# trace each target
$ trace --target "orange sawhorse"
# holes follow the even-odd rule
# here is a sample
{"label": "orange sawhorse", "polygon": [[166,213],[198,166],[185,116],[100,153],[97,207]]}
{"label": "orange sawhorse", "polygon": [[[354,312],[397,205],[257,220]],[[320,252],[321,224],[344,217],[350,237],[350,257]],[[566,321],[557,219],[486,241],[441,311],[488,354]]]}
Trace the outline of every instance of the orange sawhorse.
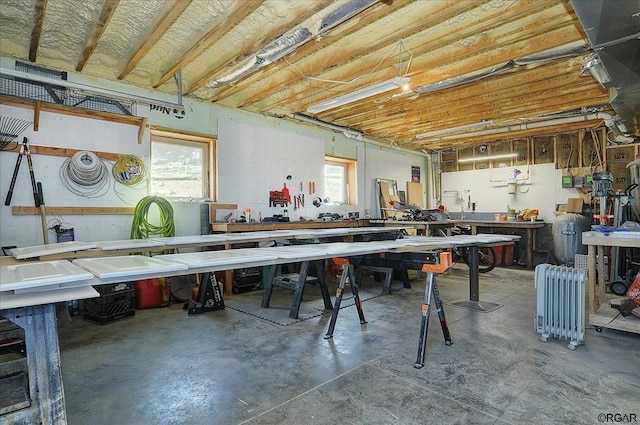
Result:
{"label": "orange sawhorse", "polygon": [[339,258],[337,257],[332,259],[335,265],[343,266],[343,269],[340,282],[336,292],[336,297],[329,326],[326,334],[323,338],[327,339],[332,338],[344,291],[345,284],[348,282],[350,286],[361,324],[367,323],[365,319],[361,301],[358,292],[358,286],[354,277],[353,266],[347,258]]}
{"label": "orange sawhorse", "polygon": [[[445,345],[449,346],[453,344],[447,323],[442,301],[440,297],[435,277],[436,274],[441,274],[448,270],[452,265],[451,252],[440,252],[439,257],[439,262],[435,264],[423,264],[422,271],[427,273],[427,281],[425,287],[424,302],[422,306],[422,318],[417,359],[414,365],[415,368],[423,368],[425,361],[425,354],[428,334],[429,318],[432,313],[438,313],[439,318],[445,341]],[[430,308],[432,295],[434,299],[436,310],[432,312]]]}

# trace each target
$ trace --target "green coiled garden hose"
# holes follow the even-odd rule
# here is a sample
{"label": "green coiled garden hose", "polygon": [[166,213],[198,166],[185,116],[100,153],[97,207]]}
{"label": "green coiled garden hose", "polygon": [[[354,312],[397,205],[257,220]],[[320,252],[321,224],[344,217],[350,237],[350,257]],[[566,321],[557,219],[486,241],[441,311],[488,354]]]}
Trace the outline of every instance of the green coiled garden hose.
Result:
{"label": "green coiled garden hose", "polygon": [[[155,196],[148,196],[141,199],[135,207],[133,221],[131,231],[131,239],[145,239],[154,236],[170,237],[175,236],[174,214],[173,209],[169,202],[163,198]],[[160,225],[155,225],[148,222],[148,215],[150,206],[155,204],[158,208],[161,222]]]}

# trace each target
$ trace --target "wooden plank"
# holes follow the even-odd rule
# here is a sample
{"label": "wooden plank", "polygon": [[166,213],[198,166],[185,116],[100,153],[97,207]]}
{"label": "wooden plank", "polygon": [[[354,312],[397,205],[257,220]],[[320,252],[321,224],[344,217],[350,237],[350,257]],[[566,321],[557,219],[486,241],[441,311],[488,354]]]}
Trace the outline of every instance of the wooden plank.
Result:
{"label": "wooden plank", "polygon": [[174,65],[162,75],[160,79],[154,84],[154,88],[158,88],[173,76],[178,70],[183,68],[199,56],[206,50],[245,19],[259,7],[265,0],[251,0],[242,4],[238,3],[235,10],[218,25],[213,28],[202,37],[178,59]]}
{"label": "wooden plank", "polygon": [[[73,116],[96,119],[112,122],[138,126],[143,118],[135,116],[121,115],[107,112],[90,110],[50,103],[41,102],[41,110],[44,111],[58,113]],[[27,99],[23,99],[4,95],[0,95],[0,105],[4,105],[29,108],[35,108],[35,101]]]}
{"label": "wooden plank", "polygon": [[138,132],[138,144],[140,144],[142,143],[145,131],[145,130],[148,126],[148,118],[143,118],[140,124],[140,126]]}
{"label": "wooden plank", "polygon": [[424,208],[424,201],[422,183],[406,181],[407,200],[407,204],[414,205]]}
{"label": "wooden plank", "polygon": [[627,236],[617,236],[615,233],[611,234],[592,232],[584,232],[582,235],[582,243],[585,245],[593,245],[625,247],[637,248],[640,242],[640,239]]}
{"label": "wooden plank", "polygon": [[[52,156],[67,157],[71,157],[81,150],[36,145],[29,144],[31,154],[35,154]],[[111,161],[116,161],[120,158],[120,154],[115,153],[103,152],[93,152],[99,157],[104,160]]]}
{"label": "wooden plank", "polygon": [[381,200],[382,218],[386,218],[392,215],[388,208],[390,208],[389,202],[391,193],[390,190],[390,186],[388,182],[384,181],[378,181],[379,185]]}
{"label": "wooden plank", "polygon": [[358,221],[327,221],[329,222],[319,221],[289,222],[266,222],[244,223],[211,223],[211,229],[213,233],[222,232],[238,232],[257,231],[280,230],[315,229],[340,228],[344,228],[363,227],[369,224],[363,224],[362,220]]}
{"label": "wooden plank", "polygon": [[[57,207],[47,206],[46,210],[48,215],[128,215],[133,215],[135,208],[131,207]],[[13,206],[12,211],[13,215],[40,215],[40,208],[36,207],[18,206]]]}
{"label": "wooden plank", "polygon": [[152,136],[156,136],[187,140],[210,143],[216,140],[216,136],[214,135],[181,130],[165,127],[154,125],[150,125],[150,131]]}
{"label": "wooden plank", "polygon": [[47,5],[47,0],[38,0],[35,5],[34,10],[34,18],[32,27],[30,44],[29,51],[29,62],[36,62],[37,58],[37,52],[41,36],[42,29],[44,21],[45,10]]}
{"label": "wooden plank", "polygon": [[[385,207],[383,207],[387,209],[384,210],[386,217],[394,217],[399,211],[400,210],[395,210],[395,203],[400,203],[400,199],[399,195],[395,195],[391,194],[392,195],[388,195],[388,199],[385,202]],[[390,205],[393,201],[394,205]],[[402,213],[399,214],[402,215]]]}
{"label": "wooden plank", "polygon": [[632,315],[627,317],[620,316],[618,311],[611,306],[611,304],[615,304],[619,305],[627,297],[614,297],[612,296],[608,299],[603,301],[596,312],[588,315],[589,325],[598,326],[640,334],[640,319]]}
{"label": "wooden plank", "polygon": [[[254,52],[263,48],[299,22],[303,22],[333,3],[331,0],[317,0],[311,4],[308,8],[295,13],[289,13],[287,16],[287,22],[282,22],[282,25],[264,27],[258,38],[248,39],[241,45],[238,42],[238,49],[229,55],[219,57],[215,68],[207,70],[205,75],[187,89],[184,93],[189,94],[205,86],[205,84],[215,78],[219,72],[226,72],[229,68],[229,64],[237,64],[243,61]],[[241,11],[239,17],[231,16],[230,19],[235,19],[242,20],[243,12],[248,6],[244,4],[239,7]],[[259,3],[252,3],[251,5],[257,8],[264,0],[259,0]],[[162,77],[168,79],[171,75],[171,70]],[[230,22],[234,25],[225,30],[228,31],[236,24],[232,21]],[[188,63],[193,61],[196,57],[190,57]],[[156,83],[153,88],[158,88],[160,84]]]}
{"label": "wooden plank", "polygon": [[83,51],[82,57],[76,67],[76,72],[81,72],[89,59],[93,53],[109,22],[113,16],[120,0],[105,0],[99,17],[94,26],[92,34],[87,42]]}
{"label": "wooden plank", "polygon": [[126,66],[117,78],[121,80],[125,77],[135,68],[138,63],[148,52],[183,13],[186,8],[191,4],[191,0],[171,0],[172,5],[169,10],[156,24],[148,37],[143,38],[144,41],[129,60]]}
{"label": "wooden plank", "polygon": [[35,101],[34,114],[33,129],[35,133],[36,132],[39,131],[40,111],[41,109],[41,101]]}
{"label": "wooden plank", "polygon": [[217,211],[220,210],[237,210],[238,207],[237,204],[231,204],[213,203],[211,204],[210,205],[210,215],[209,220],[210,224],[215,223],[217,219]]}

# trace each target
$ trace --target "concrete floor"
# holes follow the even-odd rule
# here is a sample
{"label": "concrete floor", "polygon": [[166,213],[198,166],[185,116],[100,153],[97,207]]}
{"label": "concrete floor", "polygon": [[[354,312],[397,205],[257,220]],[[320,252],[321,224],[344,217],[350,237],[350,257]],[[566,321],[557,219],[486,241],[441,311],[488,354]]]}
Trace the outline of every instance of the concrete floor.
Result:
{"label": "concrete floor", "polygon": [[[590,327],[585,344],[570,352],[564,340],[541,342],[533,329],[535,295],[532,271],[502,268],[480,277],[480,299],[504,305],[495,311],[484,313],[444,305],[454,345],[445,346],[437,316],[431,319],[425,368],[415,370],[424,279],[412,281],[413,289],[404,289],[399,281],[394,281],[392,295],[374,297],[363,304],[368,324],[359,324],[355,307],[344,308],[339,315],[333,340],[324,340],[330,314],[283,326],[230,308],[190,317],[179,302],[170,308],[138,310],[135,317],[103,326],[88,323],[78,317],[60,330],[60,344],[68,421],[69,425],[200,424],[485,424],[594,424],[621,422],[640,423],[640,335],[608,330],[599,333]],[[437,280],[444,303],[468,298],[468,275],[466,267],[458,266]],[[377,291],[381,284],[368,280],[364,289]],[[311,300],[315,294],[309,291],[304,300]],[[255,297],[256,292],[236,297]]]}

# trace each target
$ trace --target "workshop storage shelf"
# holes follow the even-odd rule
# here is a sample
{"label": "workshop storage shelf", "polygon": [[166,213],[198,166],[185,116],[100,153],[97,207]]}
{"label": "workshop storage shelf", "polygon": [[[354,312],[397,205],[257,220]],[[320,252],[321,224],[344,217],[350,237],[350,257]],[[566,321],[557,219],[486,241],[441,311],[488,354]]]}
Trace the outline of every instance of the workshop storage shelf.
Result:
{"label": "workshop storage shelf", "polygon": [[86,299],[84,303],[84,320],[99,324],[106,324],[131,317],[135,315],[135,285],[131,282],[125,282],[106,285],[98,285],[93,287],[100,293],[100,297],[94,298]]}

